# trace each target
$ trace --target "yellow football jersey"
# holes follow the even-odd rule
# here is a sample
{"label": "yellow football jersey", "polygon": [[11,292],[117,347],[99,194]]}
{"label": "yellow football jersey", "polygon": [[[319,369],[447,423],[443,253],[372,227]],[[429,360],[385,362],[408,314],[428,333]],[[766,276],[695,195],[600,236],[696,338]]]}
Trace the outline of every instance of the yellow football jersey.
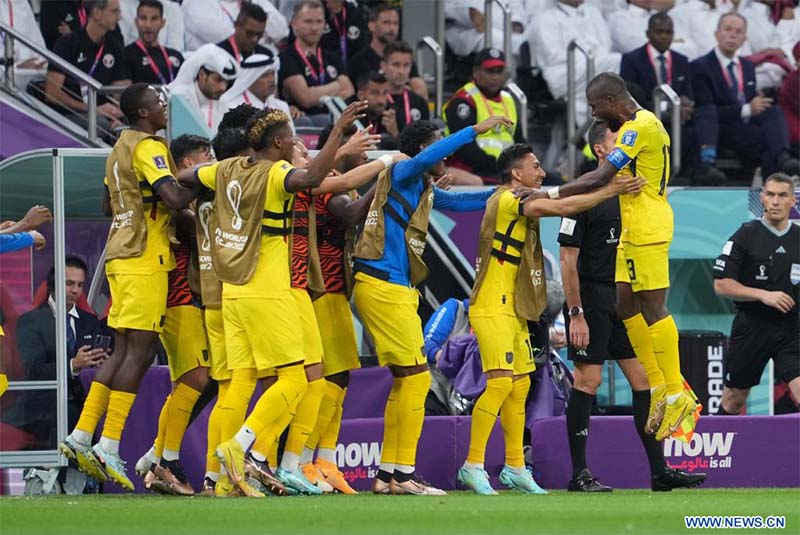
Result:
{"label": "yellow football jersey", "polygon": [[619,130],[615,148],[606,159],[620,171],[627,168],[631,174],[645,179],[646,183],[643,190],[637,194],[620,196],[621,220],[621,241],[639,245],[671,242],[673,234],[673,212],[667,200],[667,187],[670,176],[670,138],[660,120],[650,111],[639,109]]}
{"label": "yellow football jersey", "polygon": [[515,293],[517,273],[519,268],[519,262],[513,262],[503,259],[507,257],[520,258],[522,246],[525,241],[528,226],[526,217],[520,214],[520,199],[514,196],[513,191],[506,191],[500,197],[498,202],[495,235],[503,235],[510,238],[520,244],[519,249],[495,239],[493,243],[493,250],[488,262],[487,271],[475,301],[470,306],[470,315],[478,317],[500,315],[516,316],[515,305]]}
{"label": "yellow football jersey", "polygon": [[[168,229],[170,222],[171,212],[162,200],[153,194],[154,186],[166,180],[174,180],[168,164],[168,149],[165,144],[154,139],[144,139],[137,144],[133,154],[133,169],[139,181],[147,228],[147,238],[145,250],[140,257],[110,260],[106,264],[106,272],[120,274],[149,274],[155,271],[169,271],[175,268],[175,261],[170,245]],[[108,185],[107,176],[103,182]]]}
{"label": "yellow football jersey", "polygon": [[[262,233],[259,257],[254,274],[248,282],[242,285],[223,284],[222,298],[234,299],[239,298],[265,298],[282,296],[288,293],[290,286],[289,231],[292,226],[290,212],[294,194],[287,191],[285,187],[286,180],[295,168],[288,162],[281,160],[273,164],[269,169],[267,178],[268,182],[264,206],[265,214],[282,214],[289,211],[289,216],[282,219],[280,228],[276,227],[276,218],[263,219],[263,227],[275,228],[276,233]],[[216,163],[198,169],[197,175],[202,184],[214,191],[216,185],[216,175],[218,164]]]}

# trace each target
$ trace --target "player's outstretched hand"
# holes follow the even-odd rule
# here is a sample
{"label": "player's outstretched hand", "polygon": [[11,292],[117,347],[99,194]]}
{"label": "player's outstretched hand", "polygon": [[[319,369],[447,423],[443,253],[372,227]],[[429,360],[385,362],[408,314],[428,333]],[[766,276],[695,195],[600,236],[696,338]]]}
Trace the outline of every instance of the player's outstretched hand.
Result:
{"label": "player's outstretched hand", "polygon": [[52,222],[53,218],[51,211],[48,207],[41,205],[36,205],[31,207],[23,218],[23,222],[28,229],[34,229],[45,223]]}
{"label": "player's outstretched hand", "polygon": [[787,294],[781,291],[764,291],[760,301],[767,306],[780,310],[783,313],[787,313],[794,307],[795,303],[794,299]]}
{"label": "player's outstretched hand", "polygon": [[520,202],[524,202],[530,200],[548,197],[547,193],[543,190],[534,188],[524,187],[516,187],[512,189],[512,194],[516,197],[521,199]]}
{"label": "player's outstretched hand", "polygon": [[355,101],[347,106],[342,112],[335,125],[344,131],[349,129],[355,121],[366,117],[365,113],[368,106],[368,101]]}
{"label": "player's outstretched hand", "polygon": [[372,136],[367,129],[355,133],[342,146],[339,151],[344,155],[351,156],[359,155],[364,152],[369,151],[376,150],[380,143],[382,137],[378,134]]}
{"label": "player's outstretched hand", "polygon": [[434,186],[440,189],[445,190],[449,190],[453,184],[455,179],[452,174],[447,173],[442,175],[434,180]]}
{"label": "player's outstretched hand", "polygon": [[615,177],[609,185],[617,194],[635,194],[641,192],[646,182],[642,177],[625,176],[623,177]]}
{"label": "player's outstretched hand", "polygon": [[42,234],[34,230],[29,232],[34,240],[34,244],[35,250],[40,251],[44,249],[46,245],[46,240]]}
{"label": "player's outstretched hand", "polygon": [[509,129],[513,127],[514,124],[511,120],[504,116],[492,116],[487,119],[473,126],[474,129],[478,135],[480,135],[489,131],[498,126],[504,126]]}

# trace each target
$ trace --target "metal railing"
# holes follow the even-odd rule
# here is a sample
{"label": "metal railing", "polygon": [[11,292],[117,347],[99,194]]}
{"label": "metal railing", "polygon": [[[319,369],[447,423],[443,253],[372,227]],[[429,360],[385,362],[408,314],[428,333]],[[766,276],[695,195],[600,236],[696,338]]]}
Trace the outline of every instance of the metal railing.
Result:
{"label": "metal railing", "polygon": [[102,84],[54,53],[39,46],[30,39],[7,25],[0,23],[0,29],[4,34],[5,84],[10,91],[15,89],[14,41],[18,41],[46,59],[51,65],[55,65],[67,75],[77,79],[79,83],[87,87],[87,115],[88,124],[87,129],[88,137],[91,142],[97,142],[97,93],[103,89]]}
{"label": "metal railing", "polygon": [[506,86],[506,88],[512,95],[518,104],[518,123],[521,127],[523,136],[527,141],[528,137],[528,101],[527,97],[520,87],[516,83],[510,82]]}
{"label": "metal railing", "polygon": [[681,164],[681,105],[679,96],[669,84],[661,84],[655,88],[652,95],[653,103],[653,110],[656,115],[660,116],[662,107],[662,103],[665,99],[671,109],[671,170],[672,176],[680,170]]}
{"label": "metal railing", "polygon": [[435,116],[440,117],[442,112],[443,102],[444,66],[444,52],[442,46],[431,36],[425,36],[416,44],[416,59],[418,71],[421,73],[425,72],[423,66],[423,48],[429,48],[434,55],[435,61]]}
{"label": "metal railing", "polygon": [[489,48],[493,47],[493,5],[497,4],[500,8],[503,14],[503,50],[509,70],[514,71],[511,69],[512,55],[512,46],[511,42],[512,30],[512,14],[510,4],[507,0],[485,0],[484,9],[484,47]]}
{"label": "metal railing", "polygon": [[[567,168],[568,179],[575,179],[576,157],[574,148],[575,138],[577,129],[576,126],[576,69],[575,58],[576,52],[582,53],[586,59],[586,80],[587,84],[594,77],[595,67],[595,59],[593,53],[584,48],[577,40],[572,40],[567,47],[567,149],[568,153]],[[589,125],[587,124],[581,126],[582,132]]]}

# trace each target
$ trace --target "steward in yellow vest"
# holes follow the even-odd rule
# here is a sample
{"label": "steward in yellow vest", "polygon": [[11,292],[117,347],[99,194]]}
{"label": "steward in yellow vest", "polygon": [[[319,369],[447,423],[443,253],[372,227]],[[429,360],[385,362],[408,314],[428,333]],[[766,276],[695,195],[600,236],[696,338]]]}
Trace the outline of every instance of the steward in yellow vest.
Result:
{"label": "steward in yellow vest", "polygon": [[474,142],[461,148],[448,159],[448,166],[457,168],[482,178],[485,183],[498,184],[500,180],[496,165],[497,159],[503,150],[518,142],[524,142],[519,124],[516,104],[512,97],[503,87],[508,77],[504,54],[499,49],[487,48],[478,53],[473,71],[472,81],[460,88],[444,106],[444,115],[446,123],[446,135],[479,123],[492,116],[505,116],[513,123],[511,127],[500,126],[478,136]]}

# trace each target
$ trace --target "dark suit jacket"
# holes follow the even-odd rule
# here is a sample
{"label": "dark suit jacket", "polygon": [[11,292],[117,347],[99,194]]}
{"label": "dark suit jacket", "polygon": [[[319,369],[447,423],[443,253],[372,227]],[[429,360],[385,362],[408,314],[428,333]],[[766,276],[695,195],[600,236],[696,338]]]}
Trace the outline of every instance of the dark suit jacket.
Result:
{"label": "dark suit jacket", "polygon": [[[720,123],[736,123],[741,121],[741,104],[737,101],[722,72],[722,67],[717,59],[714,49],[707,54],[691,62],[692,78],[696,108],[703,106],[715,106]],[[754,65],[748,60],[740,57],[744,82],[745,102],[751,101],[756,96],[756,81]]]}
{"label": "dark suit jacket", "polygon": [[[20,316],[17,322],[16,336],[18,349],[25,371],[25,380],[56,380],[56,342],[55,317],[50,305],[46,302],[39,307]],[[46,422],[55,422],[56,407],[54,391],[29,391],[20,397],[10,413],[7,422],[17,427],[27,427]],[[83,345],[91,345],[95,334],[103,334],[102,326],[94,314],[77,309],[78,315],[75,319],[76,351]],[[78,377],[72,378],[67,364],[68,376],[67,383],[70,412],[81,407],[85,398],[85,393]],[[68,360],[75,355],[67,355]]]}
{"label": "dark suit jacket", "polygon": [[[646,45],[622,55],[620,76],[627,82],[636,84],[643,89],[646,95],[647,102],[639,103],[652,110],[652,94],[658,84],[657,76],[648,56]],[[688,57],[674,51],[670,51],[672,59],[672,77],[671,86],[679,96],[686,96],[693,100],[692,75]]]}

